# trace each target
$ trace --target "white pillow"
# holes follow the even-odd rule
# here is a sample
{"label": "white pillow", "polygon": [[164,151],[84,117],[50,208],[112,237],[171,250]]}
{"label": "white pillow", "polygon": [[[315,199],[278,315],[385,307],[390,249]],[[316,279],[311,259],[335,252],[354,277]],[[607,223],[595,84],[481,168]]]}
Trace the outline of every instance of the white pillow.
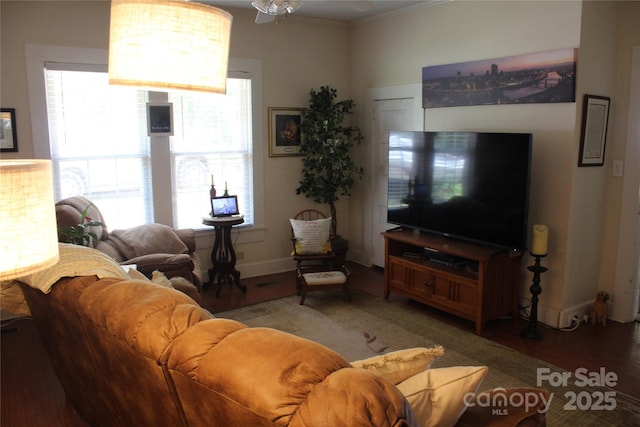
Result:
{"label": "white pillow", "polygon": [[430,348],[419,347],[400,350],[362,360],[351,362],[353,367],[369,370],[385,378],[394,384],[397,384],[416,374],[429,368],[432,362],[438,357],[444,354],[444,349],[441,345]]}
{"label": "white pillow", "polygon": [[446,368],[430,369],[417,374],[398,384],[398,388],[408,400],[422,427],[447,427],[455,425],[466,409],[464,398],[466,393],[475,393],[489,370],[486,366],[465,367],[464,366]]}
{"label": "white pillow", "polygon": [[125,280],[130,278],[122,267],[112,259],[103,253],[95,249],[77,245],[63,243],[59,243],[59,261],[51,267],[31,275],[18,279],[33,288],[39,289],[44,293],[49,293],[52,287],[59,279],[64,277],[91,276],[95,275],[100,278],[111,277]]}
{"label": "white pillow", "polygon": [[302,220],[290,219],[290,221],[296,241],[295,246],[296,253],[301,255],[318,254],[322,254],[331,252],[330,236],[331,218],[327,218],[314,220]]}

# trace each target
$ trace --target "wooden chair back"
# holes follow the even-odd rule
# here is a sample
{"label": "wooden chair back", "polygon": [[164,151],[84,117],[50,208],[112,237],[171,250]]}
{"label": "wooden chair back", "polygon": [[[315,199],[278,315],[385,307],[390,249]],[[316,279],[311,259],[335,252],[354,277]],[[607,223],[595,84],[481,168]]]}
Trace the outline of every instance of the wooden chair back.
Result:
{"label": "wooden chair back", "polygon": [[324,219],[328,217],[322,212],[318,210],[314,209],[306,209],[297,213],[294,217],[294,219],[300,220],[304,220],[309,221],[311,220]]}

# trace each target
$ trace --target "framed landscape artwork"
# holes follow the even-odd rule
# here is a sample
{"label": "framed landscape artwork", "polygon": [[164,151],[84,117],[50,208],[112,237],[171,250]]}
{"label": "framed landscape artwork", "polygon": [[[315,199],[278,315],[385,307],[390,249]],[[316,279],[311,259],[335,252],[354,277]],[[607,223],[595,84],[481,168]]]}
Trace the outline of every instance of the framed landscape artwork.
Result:
{"label": "framed landscape artwork", "polygon": [[432,108],[483,105],[575,102],[576,58],[576,48],[560,50],[445,65],[422,67],[423,108]]}

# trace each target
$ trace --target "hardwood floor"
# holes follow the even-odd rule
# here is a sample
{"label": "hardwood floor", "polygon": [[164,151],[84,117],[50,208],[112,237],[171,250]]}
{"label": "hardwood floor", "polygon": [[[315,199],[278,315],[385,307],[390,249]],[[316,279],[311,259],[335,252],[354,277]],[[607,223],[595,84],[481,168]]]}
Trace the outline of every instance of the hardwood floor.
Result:
{"label": "hardwood floor", "polygon": [[[483,337],[556,365],[573,373],[578,368],[585,368],[590,372],[598,372],[602,366],[609,372],[615,372],[620,380],[614,390],[640,398],[640,323],[623,324],[609,321],[606,327],[585,325],[572,332],[563,332],[543,327],[544,340],[540,341],[527,340],[520,337],[520,333],[527,323],[521,320],[506,319],[488,322]],[[88,426],[77,415],[73,408],[66,404],[64,394],[52,370],[34,326],[30,319],[23,319],[3,328],[0,351],[1,379],[1,389],[0,424],[4,427],[40,426],[81,427]],[[295,277],[293,272],[272,275],[241,280],[247,287],[246,295],[234,287],[224,285],[219,298],[215,298],[215,289],[209,289],[203,292],[203,305],[213,313],[295,294]],[[378,296],[383,296],[383,273],[381,269],[351,264],[351,287]],[[475,329],[472,322],[460,319],[392,294],[389,298],[454,325],[463,330],[473,333]]]}

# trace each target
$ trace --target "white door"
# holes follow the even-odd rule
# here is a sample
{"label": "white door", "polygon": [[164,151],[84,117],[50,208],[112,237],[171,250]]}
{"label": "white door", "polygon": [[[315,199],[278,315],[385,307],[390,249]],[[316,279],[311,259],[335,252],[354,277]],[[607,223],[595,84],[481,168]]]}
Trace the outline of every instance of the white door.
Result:
{"label": "white door", "polygon": [[625,168],[623,176],[622,199],[620,218],[620,225],[615,275],[611,310],[609,317],[614,320],[622,322],[630,322],[637,318],[640,304],[639,298],[640,294],[640,233],[638,211],[640,204],[639,190],[640,186],[640,170],[639,166],[640,152],[640,125],[638,119],[640,115],[640,46],[634,46],[632,56],[627,131],[627,138],[625,150]]}
{"label": "white door", "polygon": [[372,148],[374,157],[372,163],[373,167],[372,192],[372,234],[371,238],[372,246],[371,263],[375,265],[384,267],[384,240],[379,234],[395,226],[386,222],[387,212],[388,159],[388,138],[390,130],[422,130],[422,121],[416,119],[416,110],[420,110],[420,100],[417,96],[407,98],[373,100]]}

